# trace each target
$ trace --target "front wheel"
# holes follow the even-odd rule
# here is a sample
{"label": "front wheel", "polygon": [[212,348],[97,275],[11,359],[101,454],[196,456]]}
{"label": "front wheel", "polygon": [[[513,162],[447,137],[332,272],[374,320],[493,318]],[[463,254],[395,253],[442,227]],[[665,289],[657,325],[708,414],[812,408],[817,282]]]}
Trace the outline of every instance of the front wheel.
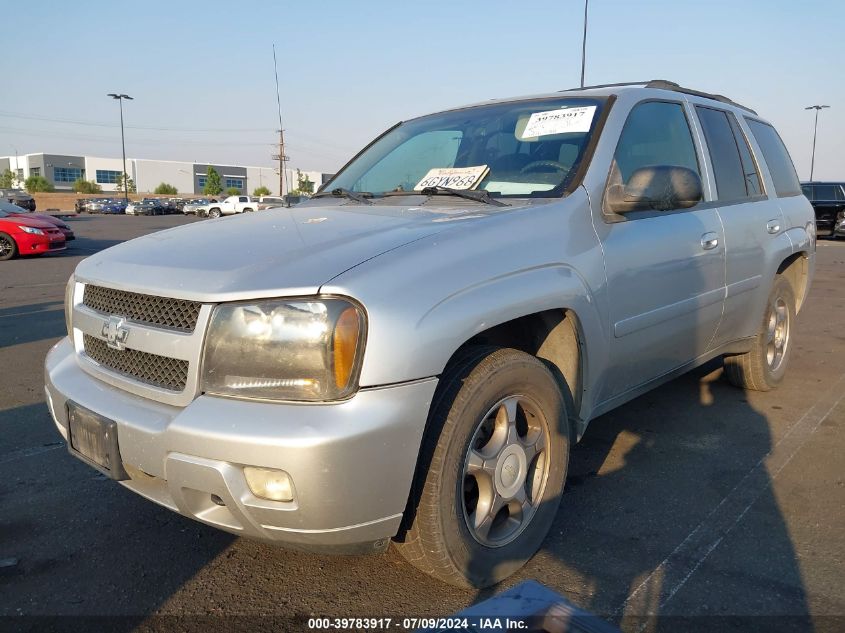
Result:
{"label": "front wheel", "polygon": [[462,587],[486,587],[502,581],[523,566],[539,548],[556,514],[566,477],[570,439],[569,421],[561,389],[549,369],[538,358],[514,349],[485,347],[472,349],[450,365],[442,376],[422,447],[416,481],[408,509],[409,526],[403,542],[395,544],[403,556],[417,568],[445,582]]}
{"label": "front wheel", "polygon": [[770,293],[762,323],[749,352],[742,354],[725,357],[724,364],[726,375],[729,381],[737,387],[759,391],[768,391],[774,388],[783,380],[792,348],[791,339],[795,316],[795,298],[792,286],[783,276],[777,275]]}
{"label": "front wheel", "polygon": [[16,243],[12,237],[4,233],[0,233],[0,261],[10,260],[16,256],[18,251]]}

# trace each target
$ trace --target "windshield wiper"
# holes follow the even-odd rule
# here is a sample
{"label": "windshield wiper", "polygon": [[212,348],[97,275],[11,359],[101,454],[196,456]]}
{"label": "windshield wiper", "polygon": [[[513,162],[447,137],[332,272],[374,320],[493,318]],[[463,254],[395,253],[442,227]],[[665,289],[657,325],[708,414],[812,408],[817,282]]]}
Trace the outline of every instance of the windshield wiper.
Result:
{"label": "windshield wiper", "polygon": [[511,206],[490,196],[489,192],[485,190],[476,190],[456,189],[448,187],[436,186],[434,187],[425,187],[419,193],[429,196],[438,195],[452,195],[463,198],[496,206]]}
{"label": "windshield wiper", "polygon": [[366,198],[368,197],[372,198],[373,194],[369,192],[354,192],[345,188],[335,188],[335,189],[318,193],[313,195],[313,198],[329,196],[340,198],[345,197],[363,204],[367,204],[369,205],[374,204]]}

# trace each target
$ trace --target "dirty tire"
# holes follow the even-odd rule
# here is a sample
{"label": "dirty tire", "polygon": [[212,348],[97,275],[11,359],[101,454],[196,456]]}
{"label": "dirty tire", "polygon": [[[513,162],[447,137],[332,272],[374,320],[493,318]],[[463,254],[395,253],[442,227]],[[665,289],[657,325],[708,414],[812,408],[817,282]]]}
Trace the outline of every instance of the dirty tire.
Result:
{"label": "dirty tire", "polygon": [[761,325],[750,352],[724,357],[724,365],[727,378],[734,386],[755,391],[768,391],[776,387],[782,381],[786,371],[792,348],[792,336],[795,325],[795,297],[793,288],[786,278],[777,274],[768,299]]}
{"label": "dirty tire", "polygon": [[18,253],[17,245],[14,239],[10,236],[4,233],[0,233],[0,261],[3,261],[13,259]]}
{"label": "dirty tire", "polygon": [[[555,378],[541,360],[515,349],[486,346],[470,348],[450,363],[441,378],[431,410],[406,515],[407,530],[402,541],[394,544],[404,558],[418,569],[446,583],[462,587],[480,588],[499,583],[522,567],[536,553],[555,518],[566,479],[571,431],[565,400]],[[503,449],[490,449],[484,472],[478,471],[493,498],[506,505],[496,512],[497,503],[490,502],[483,513],[479,480],[467,473],[471,456],[492,447],[492,440],[480,448],[482,431],[499,428],[500,417],[490,412],[503,410],[514,398],[521,399],[512,408],[519,411],[521,423],[506,423],[507,439],[520,424],[525,437],[513,435],[514,442]],[[484,515],[490,517],[487,538],[518,521],[520,526],[498,542],[483,543],[473,522]],[[545,446],[526,449],[519,461],[510,459],[517,443],[521,451],[540,427],[545,430]],[[527,401],[539,415],[534,415],[522,405]],[[511,419],[510,410],[501,414],[501,420]],[[506,491],[521,490],[510,497]],[[468,511],[476,494],[472,514]],[[513,470],[514,460],[520,464]]]}

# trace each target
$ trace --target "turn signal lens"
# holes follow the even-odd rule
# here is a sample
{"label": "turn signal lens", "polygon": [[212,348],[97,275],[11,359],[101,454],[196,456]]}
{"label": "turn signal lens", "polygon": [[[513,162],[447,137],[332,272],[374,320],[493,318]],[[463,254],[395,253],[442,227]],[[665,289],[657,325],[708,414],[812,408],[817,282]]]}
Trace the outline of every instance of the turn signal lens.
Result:
{"label": "turn signal lens", "polygon": [[333,368],[335,385],[339,389],[345,389],[353,372],[360,331],[359,313],[355,308],[349,307],[342,312],[337,321],[334,332],[333,341]]}

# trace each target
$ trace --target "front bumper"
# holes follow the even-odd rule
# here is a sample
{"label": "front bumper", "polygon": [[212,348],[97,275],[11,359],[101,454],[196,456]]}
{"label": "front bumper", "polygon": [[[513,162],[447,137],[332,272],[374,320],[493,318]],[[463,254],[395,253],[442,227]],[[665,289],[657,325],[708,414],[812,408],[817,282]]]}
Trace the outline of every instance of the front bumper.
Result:
{"label": "front bumper", "polygon": [[[398,530],[411,485],[428,410],[438,380],[430,379],[384,388],[362,390],[349,400],[330,404],[296,404],[238,400],[202,395],[185,408],[167,405],[114,388],[82,371],[70,341],[65,337],[48,354],[45,371],[47,401],[59,432],[67,439],[67,403],[68,399],[117,423],[119,449],[130,480],[119,482],[134,492],[186,516],[235,534],[312,550],[344,553],[380,551]],[[247,465],[281,469],[290,474],[296,495],[292,502],[273,502],[252,495],[241,468]]]}

